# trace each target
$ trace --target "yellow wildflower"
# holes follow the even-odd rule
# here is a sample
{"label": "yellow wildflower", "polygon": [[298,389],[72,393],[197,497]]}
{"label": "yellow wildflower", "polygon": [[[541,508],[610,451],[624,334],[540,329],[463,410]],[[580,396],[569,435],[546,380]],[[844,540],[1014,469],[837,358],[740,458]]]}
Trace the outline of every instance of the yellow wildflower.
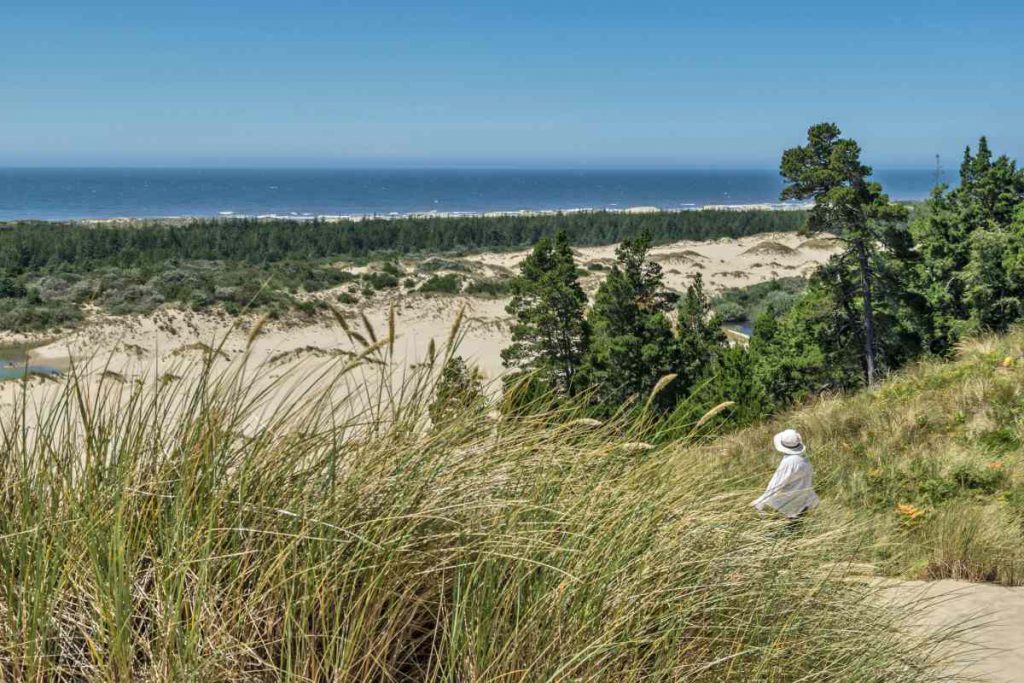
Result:
{"label": "yellow wildflower", "polygon": [[900,514],[912,520],[916,519],[925,513],[924,511],[908,503],[896,504],[896,511]]}
{"label": "yellow wildflower", "polygon": [[1003,359],[1001,364],[1003,368],[1008,368],[1014,366],[1014,357],[1008,356]]}

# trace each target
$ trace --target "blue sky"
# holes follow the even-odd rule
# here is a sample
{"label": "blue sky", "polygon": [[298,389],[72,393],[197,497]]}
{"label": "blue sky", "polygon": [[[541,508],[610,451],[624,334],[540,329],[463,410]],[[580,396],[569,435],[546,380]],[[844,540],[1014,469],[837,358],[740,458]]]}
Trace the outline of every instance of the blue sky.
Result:
{"label": "blue sky", "polygon": [[862,144],[867,162],[879,167],[931,167],[938,152],[946,169],[956,169],[963,146],[987,133],[995,149],[1024,160],[1024,3],[987,0],[732,1],[505,1],[185,0],[154,2],[118,0],[3,0],[0,59],[0,165],[191,165],[616,167],[775,167],[781,149],[799,143],[809,123],[833,119]]}

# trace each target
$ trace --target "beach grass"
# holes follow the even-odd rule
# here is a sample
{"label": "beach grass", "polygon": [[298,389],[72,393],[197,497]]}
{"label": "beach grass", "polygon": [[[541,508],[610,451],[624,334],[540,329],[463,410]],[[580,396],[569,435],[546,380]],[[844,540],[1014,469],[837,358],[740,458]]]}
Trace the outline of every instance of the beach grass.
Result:
{"label": "beach grass", "polygon": [[873,390],[821,398],[763,424],[731,434],[703,446],[696,455],[714,474],[738,477],[738,486],[755,486],[764,479],[774,461],[768,441],[772,433],[785,427],[796,427],[805,437],[816,472],[816,487],[826,502],[808,523],[820,532],[837,525],[851,525],[862,529],[862,557],[890,576],[918,579],[953,579],[1024,585],[1024,329],[1004,335],[987,336],[962,342],[954,360],[929,359],[913,364]]}
{"label": "beach grass", "polygon": [[602,423],[587,417],[579,406],[512,411],[480,402],[435,426],[425,418],[440,366],[454,352],[459,332],[416,367],[399,369],[391,356],[396,332],[345,329],[364,346],[360,357],[325,360],[294,393],[240,363],[219,363],[214,349],[194,368],[154,374],[153,380],[89,382],[87,367],[73,367],[59,392],[37,406],[28,391],[0,417],[0,673],[4,680],[169,681],[562,681],[755,680],[934,681],[936,641],[907,631],[912,607],[883,600],[856,560],[862,532],[855,520],[794,531],[749,509],[748,472],[708,475],[695,434],[649,449],[650,420],[629,412]]}

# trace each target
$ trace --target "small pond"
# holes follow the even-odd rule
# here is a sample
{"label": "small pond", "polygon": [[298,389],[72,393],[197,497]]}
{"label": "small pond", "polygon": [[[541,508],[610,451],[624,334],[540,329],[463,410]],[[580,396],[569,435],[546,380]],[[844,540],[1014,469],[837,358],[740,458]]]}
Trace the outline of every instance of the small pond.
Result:
{"label": "small pond", "polygon": [[35,345],[18,344],[20,345],[6,345],[0,346],[0,380],[20,379],[30,375],[38,375],[55,377],[63,374],[60,368],[44,364],[34,364],[29,362],[29,352]]}
{"label": "small pond", "polygon": [[742,321],[738,322],[730,322],[723,325],[724,328],[745,335],[743,336],[751,337],[753,330],[753,324],[749,321]]}

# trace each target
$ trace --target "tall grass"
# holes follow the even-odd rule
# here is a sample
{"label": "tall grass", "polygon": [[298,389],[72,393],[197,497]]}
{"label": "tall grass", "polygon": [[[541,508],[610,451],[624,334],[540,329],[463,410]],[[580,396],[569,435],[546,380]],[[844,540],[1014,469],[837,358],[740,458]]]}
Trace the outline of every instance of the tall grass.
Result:
{"label": "tall grass", "polygon": [[108,382],[78,367],[47,403],[32,407],[30,393],[0,417],[0,669],[5,680],[399,681],[938,680],[920,643],[903,632],[904,611],[885,602],[866,583],[850,580],[848,529],[793,533],[748,509],[749,491],[730,492],[729,482],[697,475],[705,469],[684,442],[644,451],[629,447],[649,428],[626,416],[600,424],[571,407],[495,417],[490,406],[470,406],[457,418],[432,427],[424,417],[439,367],[457,339],[413,369],[398,372],[391,359],[395,329],[380,338],[346,329],[364,345],[363,356],[320,365],[292,392],[243,364],[206,363],[174,380],[159,372],[146,382]]}
{"label": "tall grass", "polygon": [[764,480],[771,460],[770,435],[783,427],[797,427],[805,438],[816,473],[816,486],[826,502],[810,521],[812,529],[826,529],[845,524],[860,530],[862,559],[878,564],[886,574],[923,579],[947,578],[1024,585],[1024,352],[1024,329],[965,342],[954,361],[929,360],[916,364],[872,391],[821,399],[775,419],[771,424],[754,426],[703,446],[696,457],[708,463],[709,471],[735,477],[741,486],[752,486]]}

